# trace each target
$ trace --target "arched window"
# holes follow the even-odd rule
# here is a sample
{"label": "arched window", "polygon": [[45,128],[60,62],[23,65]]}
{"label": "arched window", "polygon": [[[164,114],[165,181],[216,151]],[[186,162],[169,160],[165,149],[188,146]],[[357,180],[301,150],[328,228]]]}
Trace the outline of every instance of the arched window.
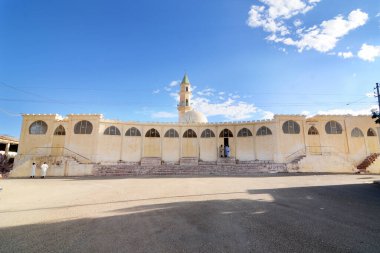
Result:
{"label": "arched window", "polygon": [[243,128],[238,132],[237,136],[240,137],[245,137],[252,136],[252,132],[248,129],[247,128]]}
{"label": "arched window", "polygon": [[141,136],[141,133],[137,128],[133,127],[131,128],[129,128],[126,132],[125,136]]}
{"label": "arched window", "polygon": [[184,138],[197,138],[197,137],[196,133],[191,129],[188,129],[188,130],[184,132],[183,137]]}
{"label": "arched window", "polygon": [[29,128],[29,133],[33,135],[39,135],[46,134],[48,127],[46,123],[43,121],[39,120],[32,123]]}
{"label": "arched window", "polygon": [[61,125],[59,125],[55,130],[54,135],[65,135],[65,128]]}
{"label": "arched window", "polygon": [[338,122],[334,121],[331,121],[327,122],[325,126],[325,130],[327,134],[341,134],[342,132],[342,127]]}
{"label": "arched window", "polygon": [[263,127],[260,127],[257,131],[256,135],[259,136],[272,135],[272,134],[271,130],[267,127],[265,126],[261,126]]}
{"label": "arched window", "polygon": [[364,137],[363,133],[360,129],[356,127],[357,128],[354,128],[351,132],[351,137]]}
{"label": "arched window", "polygon": [[233,136],[232,132],[228,129],[225,129],[221,131],[219,135],[219,137],[223,137],[225,138],[229,137],[233,137]]}
{"label": "arched window", "polygon": [[179,136],[178,132],[174,129],[170,129],[165,133],[164,137],[173,138],[179,138]]}
{"label": "arched window", "polygon": [[317,129],[313,126],[311,126],[308,131],[308,135],[319,135],[319,133]]}
{"label": "arched window", "polygon": [[186,99],[186,104],[184,105],[188,106],[189,104],[188,99]]}
{"label": "arched window", "polygon": [[369,128],[367,132],[367,136],[377,136],[375,131],[371,128]]}
{"label": "arched window", "polygon": [[213,131],[209,129],[206,129],[202,132],[201,137],[202,138],[210,138],[215,137],[215,135]]}
{"label": "arched window", "polygon": [[160,137],[160,136],[159,132],[155,129],[153,128],[151,129],[146,132],[145,137]]}
{"label": "arched window", "polygon": [[300,127],[298,123],[292,120],[291,120],[284,122],[284,123],[282,127],[284,133],[287,134],[299,134],[300,132]]}
{"label": "arched window", "polygon": [[108,127],[106,130],[105,128],[104,135],[121,135],[121,134],[118,128],[114,126],[112,126]]}
{"label": "arched window", "polygon": [[84,120],[75,124],[74,131],[75,134],[91,134],[93,129],[93,127],[91,123],[88,121]]}

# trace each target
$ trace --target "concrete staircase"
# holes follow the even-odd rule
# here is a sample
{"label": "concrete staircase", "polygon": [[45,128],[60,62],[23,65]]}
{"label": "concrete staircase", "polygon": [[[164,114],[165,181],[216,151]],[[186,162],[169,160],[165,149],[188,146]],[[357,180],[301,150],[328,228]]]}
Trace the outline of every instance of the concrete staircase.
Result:
{"label": "concrete staircase", "polygon": [[143,157],[141,160],[141,166],[160,166],[162,162],[161,163],[161,158],[159,157]]}
{"label": "concrete staircase", "polygon": [[196,157],[184,157],[180,158],[180,165],[183,166],[194,166],[198,165],[198,158]]}
{"label": "concrete staircase", "polygon": [[290,161],[287,165],[288,172],[298,172],[300,168],[299,166],[299,162],[304,158],[307,156],[305,155],[301,155],[294,158],[291,162]]}
{"label": "concrete staircase", "polygon": [[234,165],[236,164],[236,160],[235,157],[219,157],[217,160],[217,165]]}
{"label": "concrete staircase", "polygon": [[93,172],[95,176],[157,176],[166,175],[201,176],[208,176],[212,175],[221,176],[248,176],[260,173],[272,173],[287,172],[286,164],[282,163],[264,162],[263,163],[257,162],[258,163],[246,164],[231,164],[225,163],[225,164],[187,165],[177,165],[163,164],[159,166],[152,166],[130,165],[117,164],[111,165],[100,164],[94,165],[94,169]]}
{"label": "concrete staircase", "polygon": [[380,155],[380,153],[373,153],[365,158],[357,167],[359,173],[365,173],[367,172],[367,168],[374,162],[376,161],[376,160]]}

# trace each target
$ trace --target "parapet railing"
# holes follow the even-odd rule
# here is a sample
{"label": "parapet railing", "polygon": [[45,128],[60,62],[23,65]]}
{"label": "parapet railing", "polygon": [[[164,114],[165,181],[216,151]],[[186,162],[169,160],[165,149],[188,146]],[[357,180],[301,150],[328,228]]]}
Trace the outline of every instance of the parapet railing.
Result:
{"label": "parapet railing", "polygon": [[297,158],[302,156],[311,155],[316,155],[335,156],[339,156],[346,159],[346,153],[341,151],[337,150],[337,148],[333,146],[306,146],[292,153],[285,158],[286,162],[291,162]]}

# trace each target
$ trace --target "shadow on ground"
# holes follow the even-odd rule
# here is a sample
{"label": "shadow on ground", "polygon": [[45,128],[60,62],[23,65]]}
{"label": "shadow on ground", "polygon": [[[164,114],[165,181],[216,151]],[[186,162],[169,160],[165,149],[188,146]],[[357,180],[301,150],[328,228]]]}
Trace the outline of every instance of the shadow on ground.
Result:
{"label": "shadow on ground", "polygon": [[244,199],[216,200],[192,202],[187,201],[165,204],[149,205],[113,210],[113,216],[93,219],[89,218],[46,224],[39,224],[5,228],[0,228],[1,252],[201,252],[379,252],[380,244],[380,186],[371,184],[292,188],[261,190],[249,190],[248,194],[269,194],[274,198],[273,202]]}

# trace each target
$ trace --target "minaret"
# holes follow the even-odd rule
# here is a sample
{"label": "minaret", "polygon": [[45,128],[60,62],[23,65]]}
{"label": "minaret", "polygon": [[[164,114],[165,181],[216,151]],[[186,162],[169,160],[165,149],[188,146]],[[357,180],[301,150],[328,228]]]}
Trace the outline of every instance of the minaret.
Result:
{"label": "minaret", "polygon": [[178,118],[179,122],[182,122],[186,112],[191,111],[192,109],[192,107],[190,105],[191,93],[192,95],[190,88],[190,83],[187,74],[185,74],[182,80],[179,94],[180,98],[179,103],[177,107],[179,117]]}

